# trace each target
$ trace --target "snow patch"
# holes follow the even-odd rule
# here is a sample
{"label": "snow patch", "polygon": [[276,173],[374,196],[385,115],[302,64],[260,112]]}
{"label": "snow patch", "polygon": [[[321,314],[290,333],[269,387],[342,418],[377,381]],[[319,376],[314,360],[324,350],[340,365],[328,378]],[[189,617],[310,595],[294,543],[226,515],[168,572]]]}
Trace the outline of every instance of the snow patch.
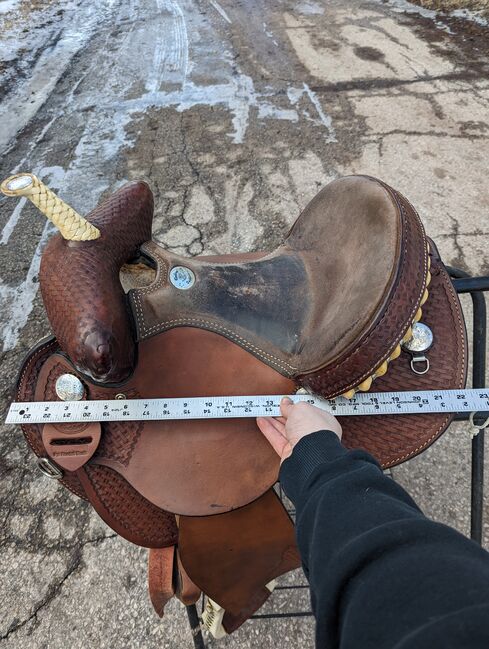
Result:
{"label": "snow patch", "polygon": [[481,12],[476,11],[472,11],[468,9],[458,9],[451,12],[450,15],[457,18],[462,18],[474,22],[483,27],[489,26],[489,20],[483,17]]}
{"label": "snow patch", "polygon": [[453,30],[444,22],[444,18],[449,17],[460,18],[474,22],[481,26],[485,27],[489,25],[489,21],[483,17],[482,12],[465,9],[460,9],[454,10],[448,13],[443,12],[422,7],[407,0],[387,0],[387,4],[384,0],[376,0],[382,4],[386,4],[392,8],[393,11],[400,13],[416,14],[434,21],[436,27],[441,30],[445,31],[453,34]]}
{"label": "snow patch", "polygon": [[17,10],[21,0],[0,0],[0,14],[4,14],[13,12]]}
{"label": "snow patch", "polygon": [[33,308],[34,302],[39,286],[37,281],[42,251],[47,241],[56,229],[49,221],[46,223],[32,259],[25,279],[20,285],[13,287],[6,284],[0,279],[0,301],[2,305],[2,314],[0,324],[1,336],[3,340],[3,351],[11,350],[16,346],[20,333],[26,324]]}
{"label": "snow patch", "polygon": [[297,4],[296,7],[296,11],[301,14],[306,15],[320,15],[324,14],[324,7],[320,6],[317,2],[305,1]]}

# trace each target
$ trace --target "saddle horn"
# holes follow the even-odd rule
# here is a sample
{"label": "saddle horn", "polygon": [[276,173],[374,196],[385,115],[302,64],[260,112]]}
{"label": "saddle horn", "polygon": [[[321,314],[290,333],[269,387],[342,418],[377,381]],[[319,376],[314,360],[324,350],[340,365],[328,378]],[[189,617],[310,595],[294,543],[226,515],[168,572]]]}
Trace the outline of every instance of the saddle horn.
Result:
{"label": "saddle horn", "polygon": [[138,256],[140,245],[150,239],[153,213],[153,196],[145,182],[132,182],[119,189],[84,218],[59,198],[33,174],[21,173],[7,178],[0,186],[1,191],[8,196],[29,198],[61,231],[48,241],[42,255],[39,276],[40,289],[50,324],[61,348],[80,372],[98,382],[119,383],[128,378],[136,363],[136,345],[131,311],[119,277],[121,267]]}
{"label": "saddle horn", "polygon": [[11,176],[2,182],[0,189],[7,196],[12,197],[23,196],[28,198],[59,230],[63,238],[70,241],[85,241],[98,239],[101,235],[100,230],[93,225],[62,200],[32,173],[20,173]]}

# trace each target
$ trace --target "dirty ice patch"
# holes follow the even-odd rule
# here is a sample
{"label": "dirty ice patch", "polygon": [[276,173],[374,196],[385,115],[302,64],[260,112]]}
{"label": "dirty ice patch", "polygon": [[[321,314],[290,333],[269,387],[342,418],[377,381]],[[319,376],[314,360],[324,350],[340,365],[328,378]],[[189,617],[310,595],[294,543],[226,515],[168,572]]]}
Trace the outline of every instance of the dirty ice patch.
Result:
{"label": "dirty ice patch", "polygon": [[479,25],[484,27],[489,26],[489,20],[488,20],[482,16],[482,12],[474,11],[465,8],[463,9],[458,9],[450,12],[450,16],[457,18],[462,18],[474,22]]}
{"label": "dirty ice patch", "polygon": [[[71,2],[66,3],[63,12],[63,21],[52,25],[42,30],[29,30],[27,35],[30,40],[23,42],[19,40],[25,27],[25,17],[17,23],[6,33],[2,32],[0,43],[0,56],[7,61],[18,56],[23,64],[24,55],[19,55],[25,50],[31,52],[37,50],[42,51],[41,55],[32,62],[32,66],[25,81],[19,83],[6,97],[0,106],[0,122],[2,126],[0,137],[0,150],[4,149],[15,136],[34,116],[47,99],[71,62],[74,56],[83,48],[100,24],[116,11],[111,0],[103,0],[96,3],[84,3],[77,5]],[[55,42],[54,46],[49,46],[51,37]],[[59,33],[53,32],[54,26],[58,27]]]}
{"label": "dirty ice patch", "polygon": [[16,11],[19,7],[21,0],[0,0],[0,14],[3,14],[12,12]]}
{"label": "dirty ice patch", "polygon": [[453,33],[450,27],[445,23],[443,19],[449,17],[464,19],[475,23],[483,27],[489,26],[489,20],[483,16],[483,12],[465,8],[453,10],[449,12],[444,12],[425,8],[412,3],[407,0],[388,0],[386,4],[383,0],[378,0],[379,4],[390,6],[393,10],[399,13],[403,13],[416,14],[429,19],[433,20],[436,27],[449,33]]}
{"label": "dirty ice patch", "polygon": [[419,5],[411,3],[407,0],[388,0],[387,4],[383,0],[379,0],[379,4],[386,4],[398,13],[402,13],[400,12],[416,14],[426,18],[436,19],[437,15],[437,11],[423,7]]}
{"label": "dirty ice patch", "polygon": [[296,10],[299,14],[308,15],[320,15],[324,14],[324,7],[315,2],[309,1],[305,1],[297,4],[296,6]]}
{"label": "dirty ice patch", "polygon": [[[305,84],[300,88],[288,88],[287,95],[293,107],[285,108],[274,105],[273,100],[274,93],[270,91],[260,93],[256,91],[251,77],[243,74],[236,74],[226,83],[204,85],[197,85],[189,81],[180,89],[169,92],[163,91],[148,93],[139,98],[120,102],[119,107],[125,107],[126,112],[120,113],[127,119],[130,114],[144,112],[150,108],[165,108],[172,107],[180,113],[197,106],[224,106],[231,112],[233,131],[229,136],[234,144],[243,143],[249,124],[251,108],[255,108],[259,119],[269,118],[297,122],[301,116],[326,128],[325,138],[327,142],[335,142],[336,138],[331,117],[325,113],[316,94]],[[309,100],[309,108],[301,102],[300,110],[295,106],[303,96]]]}
{"label": "dirty ice patch", "polygon": [[381,4],[385,6],[385,4],[390,7],[397,13],[405,13],[418,15],[433,20],[435,27],[450,34],[453,33],[449,26],[446,23],[439,19],[441,14],[435,10],[429,9],[412,3],[407,0],[387,0],[387,4],[383,0],[376,0]]}
{"label": "dirty ice patch", "polygon": [[3,351],[11,350],[16,346],[20,333],[26,324],[31,313],[38,290],[38,276],[42,251],[47,241],[56,229],[49,221],[45,225],[43,232],[35,251],[25,278],[19,285],[13,287],[0,280],[0,300],[2,307],[0,318],[0,336],[3,340]]}

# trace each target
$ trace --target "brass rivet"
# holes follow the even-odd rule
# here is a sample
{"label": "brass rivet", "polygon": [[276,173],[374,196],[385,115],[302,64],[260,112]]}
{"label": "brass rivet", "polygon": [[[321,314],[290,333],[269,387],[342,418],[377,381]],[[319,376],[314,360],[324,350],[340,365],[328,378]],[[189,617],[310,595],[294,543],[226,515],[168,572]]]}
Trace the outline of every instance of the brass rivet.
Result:
{"label": "brass rivet", "polygon": [[125,399],[127,398],[125,394],[123,393],[119,393],[115,395],[115,399],[122,400],[120,399]]}

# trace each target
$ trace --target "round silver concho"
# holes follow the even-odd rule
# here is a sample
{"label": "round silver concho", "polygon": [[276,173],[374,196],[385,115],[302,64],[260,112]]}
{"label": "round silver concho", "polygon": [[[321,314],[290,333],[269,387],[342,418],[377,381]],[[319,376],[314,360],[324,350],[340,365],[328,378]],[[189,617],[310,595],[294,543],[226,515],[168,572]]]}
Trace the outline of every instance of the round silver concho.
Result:
{"label": "round silver concho", "polygon": [[181,290],[185,290],[190,289],[194,285],[195,281],[195,275],[192,270],[186,267],[182,266],[176,266],[171,269],[169,276],[170,282],[177,288]]}
{"label": "round silver concho", "polygon": [[419,322],[412,325],[412,338],[401,345],[403,350],[411,354],[411,368],[414,373],[419,374],[423,374],[427,373],[430,367],[429,359],[424,354],[431,348],[434,339],[431,329],[423,323]]}
{"label": "round silver concho", "polygon": [[31,175],[18,175],[13,178],[9,181],[6,184],[7,189],[11,191],[16,191],[20,190],[25,189],[33,183]]}
{"label": "round silver concho", "polygon": [[82,399],[84,395],[84,388],[82,382],[75,376],[71,374],[62,374],[57,380],[55,386],[56,393],[59,398],[64,401],[77,401]]}

